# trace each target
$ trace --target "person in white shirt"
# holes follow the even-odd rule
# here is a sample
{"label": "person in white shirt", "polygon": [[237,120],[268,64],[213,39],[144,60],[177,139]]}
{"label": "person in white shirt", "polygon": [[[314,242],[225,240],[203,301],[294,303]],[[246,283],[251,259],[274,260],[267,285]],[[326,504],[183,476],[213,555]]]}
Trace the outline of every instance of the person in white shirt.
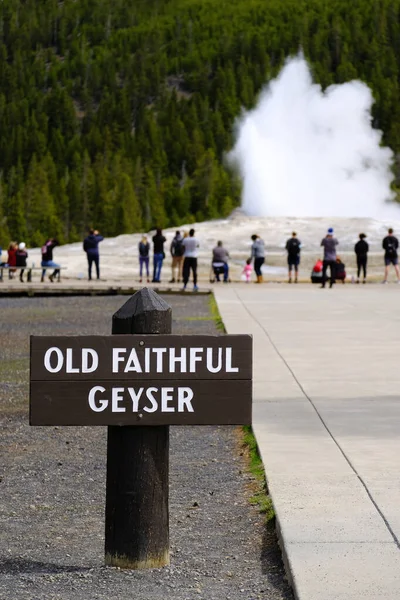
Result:
{"label": "person in white shirt", "polygon": [[190,277],[190,269],[193,273],[193,285],[194,283],[193,291],[198,291],[197,280],[197,265],[198,251],[199,245],[198,241],[194,236],[195,232],[192,228],[189,233],[189,237],[185,237],[182,243],[184,247],[183,279],[184,286],[182,291],[185,291]]}

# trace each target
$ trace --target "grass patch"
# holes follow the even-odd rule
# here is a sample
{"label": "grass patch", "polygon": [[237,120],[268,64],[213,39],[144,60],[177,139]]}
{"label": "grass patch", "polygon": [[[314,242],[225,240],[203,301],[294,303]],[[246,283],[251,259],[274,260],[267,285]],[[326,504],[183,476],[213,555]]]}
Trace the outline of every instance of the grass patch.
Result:
{"label": "grass patch", "polygon": [[247,451],[249,463],[249,470],[255,480],[255,491],[250,500],[251,504],[258,507],[259,511],[266,516],[266,524],[272,524],[275,518],[275,514],[271,498],[268,493],[268,492],[264,469],[255,438],[251,426],[243,426],[243,444]]}
{"label": "grass patch", "polygon": [[222,333],[226,333],[226,331],[221,315],[220,315],[217,303],[213,294],[211,294],[210,297],[209,302],[209,306],[212,317],[215,322],[217,330],[221,332]]}
{"label": "grass patch", "polygon": [[179,317],[175,318],[175,320],[180,321],[191,321],[189,322],[198,321],[214,321],[214,318],[212,317],[207,317],[196,316],[192,317]]}

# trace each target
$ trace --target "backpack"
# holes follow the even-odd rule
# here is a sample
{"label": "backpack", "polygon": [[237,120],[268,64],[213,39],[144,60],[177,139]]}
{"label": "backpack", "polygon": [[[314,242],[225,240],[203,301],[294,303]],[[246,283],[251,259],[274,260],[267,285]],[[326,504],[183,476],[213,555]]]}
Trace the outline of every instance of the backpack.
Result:
{"label": "backpack", "polygon": [[397,252],[396,246],[394,241],[390,240],[387,240],[386,249],[387,254],[390,256],[396,256]]}
{"label": "backpack", "polygon": [[299,240],[295,238],[291,238],[288,242],[287,244],[287,248],[289,255],[293,256],[297,256],[300,252],[300,244]]}
{"label": "backpack", "polygon": [[179,257],[184,255],[184,251],[185,249],[183,243],[183,239],[178,239],[180,240],[176,240],[174,246],[174,256],[175,256]]}

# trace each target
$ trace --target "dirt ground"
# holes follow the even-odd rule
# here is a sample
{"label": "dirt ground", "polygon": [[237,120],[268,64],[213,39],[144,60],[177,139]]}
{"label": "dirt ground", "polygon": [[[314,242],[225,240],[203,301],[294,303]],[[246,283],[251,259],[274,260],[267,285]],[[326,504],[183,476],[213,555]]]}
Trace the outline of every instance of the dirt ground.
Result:
{"label": "dirt ground", "polygon": [[[170,512],[171,566],[162,569],[131,571],[104,567],[104,518],[106,451],[106,427],[28,427],[29,335],[108,334],[111,329],[111,316],[127,299],[119,297],[82,297],[70,298],[0,299],[0,420],[2,428],[0,443],[0,600],[125,600],[197,599],[218,600],[293,599],[292,593],[287,583],[275,535],[271,528],[265,526],[265,518],[249,501],[256,485],[248,470],[245,455],[241,449],[241,429],[232,427],[172,427],[170,459]],[[208,296],[166,296],[173,309],[173,333],[216,333],[216,325],[210,312]]]}

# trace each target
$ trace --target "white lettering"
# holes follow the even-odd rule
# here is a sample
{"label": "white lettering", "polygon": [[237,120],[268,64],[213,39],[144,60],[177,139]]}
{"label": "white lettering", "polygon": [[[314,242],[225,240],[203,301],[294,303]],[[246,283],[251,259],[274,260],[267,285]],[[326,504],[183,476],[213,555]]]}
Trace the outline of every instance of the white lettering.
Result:
{"label": "white lettering", "polygon": [[78,373],[80,372],[79,368],[74,368],[73,365],[73,352],[72,348],[67,348],[66,351],[66,372],[69,373]]}
{"label": "white lettering", "polygon": [[156,411],[158,407],[157,401],[155,399],[153,395],[153,393],[157,393],[158,389],[159,388],[151,387],[146,390],[146,397],[150,400],[151,404],[151,408],[145,407],[142,409],[145,411],[151,413]]}
{"label": "white lettering", "polygon": [[[82,348],[82,373],[89,373],[94,372],[98,368],[99,360],[97,352],[95,350],[88,348]],[[89,367],[89,355],[91,357],[92,363]]]}
{"label": "white lettering", "polygon": [[220,346],[218,349],[218,363],[216,367],[213,366],[213,348],[207,348],[207,370],[212,373],[216,373],[222,370],[222,349]]}
{"label": "white lettering", "polygon": [[176,356],[176,348],[170,348],[169,355],[169,370],[171,373],[175,373],[175,364],[180,363],[180,373],[186,373],[186,368],[187,352],[186,348],[181,348],[181,356]]}
{"label": "white lettering", "polygon": [[98,399],[96,405],[96,400],[95,396],[97,392],[105,393],[105,388],[101,386],[94,386],[90,391],[88,396],[88,400],[90,408],[95,412],[100,412],[106,409],[108,405],[108,399]]}
{"label": "white lettering", "polygon": [[153,352],[157,355],[156,372],[158,373],[162,373],[163,371],[163,354],[167,352],[167,348],[152,348]]}
{"label": "white lettering", "polygon": [[236,367],[232,367],[232,348],[227,348],[226,351],[226,372],[237,372],[240,370]]}
{"label": "white lettering", "polygon": [[198,355],[203,353],[204,349],[205,348],[199,348],[193,347],[195,348],[190,348],[190,372],[195,374],[196,370],[196,364],[197,362],[201,362],[202,358]]}
{"label": "white lettering", "polygon": [[119,355],[126,352],[126,348],[113,348],[112,357],[112,372],[114,373],[118,373],[119,371],[119,363],[123,361],[125,359]]}
{"label": "white lettering", "polygon": [[150,355],[151,349],[149,348],[145,348],[145,372],[148,373],[150,372]]}
{"label": "white lettering", "polygon": [[142,387],[143,388],[139,388],[138,392],[135,392],[134,388],[128,388],[128,391],[131,397],[132,401],[132,412],[138,412],[138,404],[141,396],[143,392],[144,388]]}
{"label": "white lettering", "polygon": [[173,396],[174,388],[172,387],[165,387],[161,388],[161,411],[164,412],[175,412],[175,408],[171,406],[168,406],[168,402],[172,401],[173,400]]}
{"label": "white lettering", "polygon": [[128,361],[125,367],[124,371],[125,373],[133,371],[135,372],[142,373],[142,370],[136,350],[133,348],[129,356]]}
{"label": "white lettering", "polygon": [[[61,351],[58,347],[50,347],[46,352],[44,358],[44,365],[47,371],[51,373],[56,373],[60,371],[63,367],[64,359],[63,355]],[[57,363],[55,367],[51,367],[51,355],[56,352],[57,358]]]}
{"label": "white lettering", "polygon": [[194,412],[191,402],[193,398],[194,394],[192,389],[187,387],[178,387],[178,412],[185,412],[185,407],[188,412]]}
{"label": "white lettering", "polygon": [[124,388],[112,388],[112,412],[126,412],[126,408],[122,406],[119,406],[119,404],[123,399],[123,395],[120,394],[124,392]]}

